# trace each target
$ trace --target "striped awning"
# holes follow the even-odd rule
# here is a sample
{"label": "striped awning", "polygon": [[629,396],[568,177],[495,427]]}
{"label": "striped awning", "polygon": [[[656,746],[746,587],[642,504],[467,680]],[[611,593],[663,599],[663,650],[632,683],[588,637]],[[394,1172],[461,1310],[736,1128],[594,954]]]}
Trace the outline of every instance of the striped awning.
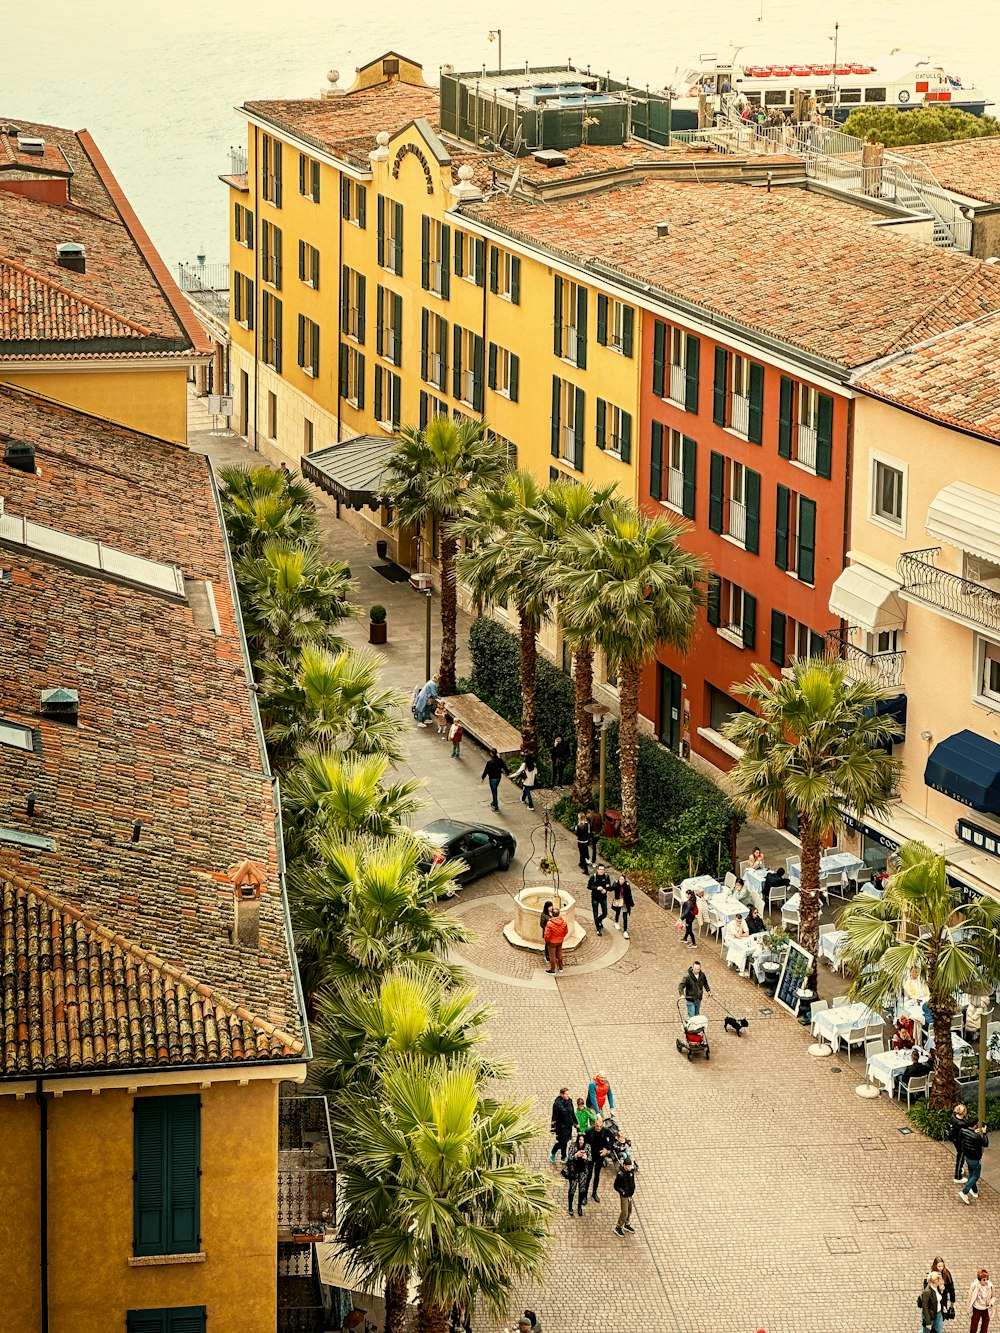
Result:
{"label": "striped awning", "polygon": [[929,505],[925,527],[934,538],[996,564],[1000,564],[1000,496],[959,480],[944,487]]}

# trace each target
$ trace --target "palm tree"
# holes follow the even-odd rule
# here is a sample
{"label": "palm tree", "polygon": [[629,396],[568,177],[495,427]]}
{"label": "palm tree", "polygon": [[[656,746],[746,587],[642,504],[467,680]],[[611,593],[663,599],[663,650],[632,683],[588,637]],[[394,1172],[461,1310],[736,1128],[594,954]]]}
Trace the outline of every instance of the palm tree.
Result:
{"label": "palm tree", "polygon": [[442,695],[455,693],[457,602],[455,572],[457,541],[453,529],[453,522],[468,511],[471,491],[496,487],[507,469],[504,455],[484,422],[463,420],[460,424],[442,415],[436,415],[423,430],[410,426],[402,427],[398,446],[390,457],[384,475],[384,499],[394,509],[393,524],[396,528],[419,527],[427,537],[435,529],[440,547],[441,599],[441,644],[438,686]]}
{"label": "palm tree", "polygon": [[351,1154],[354,1170],[342,1184],[345,1213],[358,1208],[374,1223],[360,1240],[353,1260],[363,1273],[419,1278],[418,1333],[447,1333],[448,1313],[454,1300],[481,1298],[493,1316],[501,1316],[515,1282],[541,1275],[547,1243],[547,1220],[551,1207],[546,1178],[523,1165],[521,1156],[538,1131],[527,1118],[527,1107],[481,1097],[476,1063],[458,1062],[443,1070],[436,1062],[405,1055],[387,1066],[380,1078],[381,1097],[358,1107],[353,1117]]}
{"label": "palm tree", "polygon": [[368,649],[348,649],[336,654],[306,642],[295,664],[273,663],[264,670],[260,707],[273,768],[283,771],[303,749],[360,754],[380,754],[397,763],[403,756],[399,741],[403,727],[397,712],[406,700],[396,691],[378,689],[381,659]]}
{"label": "palm tree", "polygon": [[[497,488],[471,492],[468,513],[454,522],[451,530],[468,544],[466,554],[458,556],[457,571],[469,584],[483,607],[514,604],[519,622],[522,756],[537,759],[538,745],[536,707],[537,635],[551,598],[550,564],[543,554],[551,538],[542,489],[527,470],[510,471]],[[536,554],[534,560],[526,553],[533,550]],[[530,532],[534,542],[524,540]],[[511,540],[515,532],[520,540]]]}
{"label": "palm tree", "polygon": [[420,809],[420,802],[416,795],[422,785],[422,779],[413,779],[386,784],[385,778],[390,761],[383,755],[346,755],[325,751],[305,751],[282,783],[282,813],[286,854],[290,862],[300,856],[325,836],[364,833],[377,837],[390,837],[404,830],[408,819]]}
{"label": "palm tree", "polygon": [[930,1097],[932,1105],[947,1109],[957,1100],[956,1071],[952,1058],[951,1027],[956,994],[979,982],[993,989],[1000,980],[1000,904],[986,897],[966,903],[961,890],[948,884],[945,856],[937,855],[921,842],[908,842],[895,853],[897,868],[887,881],[883,900],[861,893],[841,912],[840,925],[849,932],[845,955],[856,975],[851,994],[877,1009],[897,998],[912,967],[919,967],[926,978],[937,1054]]}
{"label": "palm tree", "polygon": [[318,534],[314,504],[308,487],[295,476],[263,465],[249,466],[230,464],[220,469],[220,477],[225,487],[221,499],[230,544],[235,556],[258,554],[266,541],[273,538],[304,547],[315,546]]}
{"label": "palm tree", "polygon": [[316,550],[295,546],[272,538],[263,544],[260,555],[250,555],[238,560],[236,571],[247,638],[255,669],[273,661],[294,668],[305,644],[316,644],[331,650],[344,647],[333,627],[356,612],[348,600],[351,583],[348,567],[341,562],[326,562]]}
{"label": "palm tree", "polygon": [[621,838],[623,847],[634,847],[638,841],[637,789],[639,689],[642,668],[662,643],[683,651],[692,636],[696,610],[701,600],[700,585],[705,576],[703,560],[678,545],[687,525],[665,517],[646,518],[630,502],[614,501],[600,507],[597,526],[590,529],[579,528],[567,537],[570,553],[561,580],[568,594],[569,608],[565,631],[570,644],[585,642],[601,647],[608,669],[618,675],[620,712]]}
{"label": "palm tree", "polygon": [[[851,809],[859,816],[884,814],[896,782],[899,767],[887,748],[900,729],[893,719],[875,714],[881,692],[866,680],[850,681],[845,664],[833,658],[795,659],[789,677],[775,678],[765,667],[755,664],[750,682],[734,688],[756,711],[736,713],[724,728],[725,737],[744,750],[730,774],[737,795],[755,816],[777,823],[787,807],[798,812],[801,849],[800,935],[804,948],[815,956],[818,948],[820,855],[823,842],[842,826],[843,811]],[[815,960],[810,982],[815,990]]]}

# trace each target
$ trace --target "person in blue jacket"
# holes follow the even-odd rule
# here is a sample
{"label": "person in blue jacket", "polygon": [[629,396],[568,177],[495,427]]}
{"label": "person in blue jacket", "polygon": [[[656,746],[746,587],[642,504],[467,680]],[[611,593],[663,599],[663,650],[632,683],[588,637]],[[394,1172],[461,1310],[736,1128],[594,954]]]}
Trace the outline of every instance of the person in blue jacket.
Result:
{"label": "person in blue jacket", "polygon": [[605,1071],[601,1070],[595,1074],[588,1087],[587,1106],[593,1110],[595,1114],[606,1118],[614,1109],[615,1104],[613,1092]]}

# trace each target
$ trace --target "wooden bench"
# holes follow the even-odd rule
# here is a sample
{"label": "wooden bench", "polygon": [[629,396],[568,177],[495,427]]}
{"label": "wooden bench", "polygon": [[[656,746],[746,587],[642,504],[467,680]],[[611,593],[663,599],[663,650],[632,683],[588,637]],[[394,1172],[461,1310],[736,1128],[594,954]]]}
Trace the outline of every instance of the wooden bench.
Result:
{"label": "wooden bench", "polygon": [[488,749],[496,749],[501,756],[520,754],[522,734],[473,693],[451,696],[443,696],[443,702],[449,714],[462,725],[466,735],[471,736]]}

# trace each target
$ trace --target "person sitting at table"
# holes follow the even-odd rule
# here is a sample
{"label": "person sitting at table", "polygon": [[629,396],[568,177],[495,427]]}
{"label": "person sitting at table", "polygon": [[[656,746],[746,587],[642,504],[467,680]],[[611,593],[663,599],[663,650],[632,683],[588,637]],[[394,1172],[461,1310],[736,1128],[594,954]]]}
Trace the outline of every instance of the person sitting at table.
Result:
{"label": "person sitting at table", "polygon": [[743,879],[739,877],[731,890],[731,896],[744,905],[749,906],[753,900],[752,891],[746,887]]}
{"label": "person sitting at table", "polygon": [[766,869],[765,859],[761,850],[759,847],[755,847],[751,853],[747,863],[747,869],[758,871]]}
{"label": "person sitting at table", "polygon": [[992,993],[982,997],[972,997],[964,1015],[964,1029],[966,1037],[972,1039],[977,1039],[979,1035],[983,1017],[991,1010],[993,1003]]}
{"label": "person sitting at table", "polygon": [[914,1046],[913,1027],[913,1021],[902,1015],[896,1019],[891,1044],[892,1049],[899,1050],[910,1049]]}
{"label": "person sitting at table", "polygon": [[922,977],[919,967],[913,966],[903,985],[903,994],[906,999],[918,1002],[922,1007],[924,1028],[930,1030],[933,1021],[929,1004],[930,992],[927,984]]}
{"label": "person sitting at table", "polygon": [[761,893],[765,911],[769,909],[769,899],[772,888],[779,887],[790,888],[790,880],[784,867],[778,867],[777,869],[769,871],[765,876],[762,886]]}
{"label": "person sitting at table", "polygon": [[934,1066],[934,1059],[933,1052],[929,1052],[923,1057],[919,1048],[914,1048],[911,1052],[911,1063],[893,1075],[893,1080],[896,1086],[906,1086],[912,1079],[922,1077],[933,1072]]}
{"label": "person sitting at table", "polygon": [[729,943],[735,940],[748,937],[749,933],[745,920],[741,914],[737,914],[734,919],[727,924],[724,933],[724,942]]}
{"label": "person sitting at table", "polygon": [[750,907],[746,922],[747,932],[751,936],[765,932],[766,926],[756,906],[755,905]]}

